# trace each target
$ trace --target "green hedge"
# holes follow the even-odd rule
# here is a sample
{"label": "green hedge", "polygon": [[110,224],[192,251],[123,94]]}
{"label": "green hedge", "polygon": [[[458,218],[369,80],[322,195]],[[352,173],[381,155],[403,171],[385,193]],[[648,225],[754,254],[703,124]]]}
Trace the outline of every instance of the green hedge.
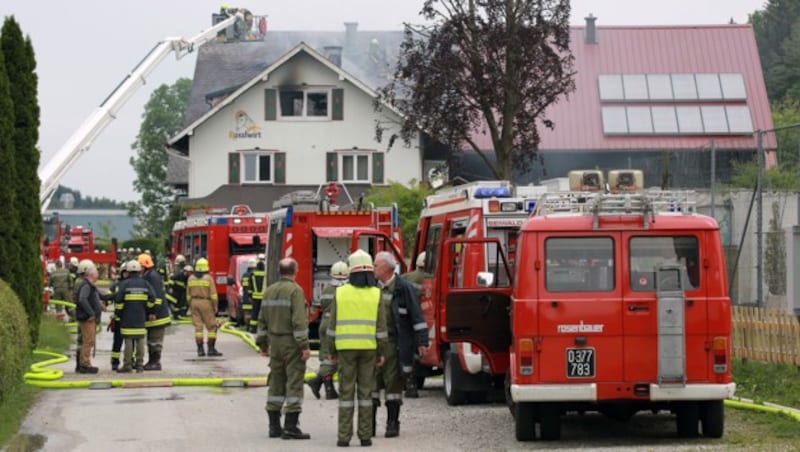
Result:
{"label": "green hedge", "polygon": [[0,279],[0,318],[4,322],[0,330],[0,405],[12,389],[20,383],[26,370],[31,351],[30,336],[27,316],[20,301],[8,284]]}

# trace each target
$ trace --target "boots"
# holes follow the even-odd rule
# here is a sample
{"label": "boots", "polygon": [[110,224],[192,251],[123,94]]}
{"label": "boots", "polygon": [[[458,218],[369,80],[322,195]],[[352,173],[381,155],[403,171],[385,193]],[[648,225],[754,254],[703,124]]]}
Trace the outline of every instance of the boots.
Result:
{"label": "boots", "polygon": [[[312,392],[316,399],[320,399],[320,390],[323,383],[323,378],[318,373],[315,377],[305,382],[310,388]],[[326,395],[327,393],[327,385],[326,387]]]}
{"label": "boots", "polygon": [[269,421],[269,438],[276,438],[282,436],[281,419],[281,411],[268,411]]}
{"label": "boots", "polygon": [[77,372],[83,374],[94,374],[98,373],[99,368],[92,366],[79,366]]}
{"label": "boots", "polygon": [[325,388],[326,400],[338,399],[338,393],[336,392],[332,375],[327,375],[329,376],[324,377],[323,381]]}
{"label": "boots", "polygon": [[76,350],[75,356],[76,360],[75,365],[75,372],[79,372],[80,366],[80,354],[81,356],[80,350]]}
{"label": "boots", "polygon": [[406,384],[405,397],[410,398],[419,398],[418,388],[417,390],[414,374],[413,373],[406,376]]}
{"label": "boots", "polygon": [[281,436],[282,439],[310,439],[310,435],[301,431],[298,426],[299,412],[294,412],[290,413],[286,413],[284,427]]}
{"label": "boots", "polygon": [[376,437],[376,420],[378,408],[380,407],[380,400],[378,399],[372,399],[373,404],[372,419],[372,437]]}
{"label": "boots", "polygon": [[215,344],[215,340],[209,340],[208,343],[208,351],[207,356],[222,356],[223,354],[217,350],[216,351]]}
{"label": "boots", "polygon": [[201,342],[199,343],[197,343],[197,355],[198,357],[202,357],[206,356],[206,352],[205,352],[203,343]]}
{"label": "boots", "polygon": [[150,352],[149,357],[148,363],[144,365],[143,369],[149,371],[159,371],[163,369],[160,363],[161,352]]}
{"label": "boots", "polygon": [[387,421],[385,436],[387,438],[395,437],[399,436],[399,421],[400,403],[397,401],[391,401],[386,403],[388,416]]}
{"label": "boots", "polygon": [[111,370],[114,371],[118,370],[120,362],[119,358],[111,358]]}

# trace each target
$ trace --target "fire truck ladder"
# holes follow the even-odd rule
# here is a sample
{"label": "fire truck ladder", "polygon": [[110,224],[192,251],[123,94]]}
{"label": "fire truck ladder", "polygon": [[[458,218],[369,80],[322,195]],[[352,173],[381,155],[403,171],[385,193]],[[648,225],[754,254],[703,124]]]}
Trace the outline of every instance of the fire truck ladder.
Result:
{"label": "fire truck ladder", "polygon": [[656,285],[658,340],[658,373],[657,380],[659,385],[665,385],[684,386],[686,381],[685,372],[685,323],[684,308],[685,304],[684,281],[685,269],[682,265],[666,264],[655,268],[656,274]]}
{"label": "fire truck ladder", "polygon": [[593,214],[593,229],[599,229],[599,217],[603,215],[642,215],[644,229],[648,228],[650,221],[655,221],[655,213],[694,214],[696,202],[692,191],[675,191],[648,190],[639,192],[608,193],[598,192],[565,192],[545,193],[538,201],[533,215],[566,214]]}

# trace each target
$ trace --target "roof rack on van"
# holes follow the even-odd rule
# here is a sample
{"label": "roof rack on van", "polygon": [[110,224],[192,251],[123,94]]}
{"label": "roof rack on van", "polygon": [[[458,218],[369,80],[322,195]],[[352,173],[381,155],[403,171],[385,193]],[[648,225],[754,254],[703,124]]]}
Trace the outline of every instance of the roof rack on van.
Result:
{"label": "roof rack on van", "polygon": [[659,189],[649,189],[644,191],[620,193],[586,192],[553,192],[543,194],[536,204],[536,208],[533,215],[538,216],[554,214],[592,214],[594,218],[592,226],[596,229],[599,225],[599,215],[642,215],[645,229],[648,225],[648,216],[652,217],[656,214],[661,213],[692,214],[696,212],[695,192],[686,190],[678,191],[663,191]]}

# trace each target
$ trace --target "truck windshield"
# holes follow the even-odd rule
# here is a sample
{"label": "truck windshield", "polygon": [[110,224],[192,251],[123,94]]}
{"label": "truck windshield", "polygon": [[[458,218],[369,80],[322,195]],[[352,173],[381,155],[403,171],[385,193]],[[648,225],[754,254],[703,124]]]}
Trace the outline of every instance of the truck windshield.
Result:
{"label": "truck windshield", "polygon": [[700,284],[700,269],[698,265],[699,254],[697,237],[692,236],[649,236],[645,237],[631,237],[630,242],[630,286],[633,291],[655,291],[655,272],[659,266],[671,264],[680,265],[684,276],[685,289],[692,290],[699,288]]}
{"label": "truck windshield", "polygon": [[615,264],[614,259],[614,240],[610,237],[564,237],[547,239],[545,243],[546,287],[549,292],[585,292],[612,291],[614,287]]}

